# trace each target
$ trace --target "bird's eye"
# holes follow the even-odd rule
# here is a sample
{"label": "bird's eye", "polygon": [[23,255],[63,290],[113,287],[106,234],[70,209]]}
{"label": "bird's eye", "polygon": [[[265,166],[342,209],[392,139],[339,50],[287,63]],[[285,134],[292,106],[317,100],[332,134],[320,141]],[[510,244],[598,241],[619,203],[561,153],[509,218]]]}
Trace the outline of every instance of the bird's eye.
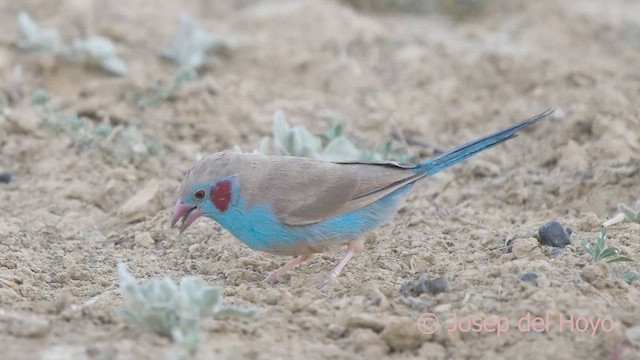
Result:
{"label": "bird's eye", "polygon": [[195,199],[200,200],[204,199],[205,197],[205,191],[201,189],[201,190],[196,191],[194,195]]}

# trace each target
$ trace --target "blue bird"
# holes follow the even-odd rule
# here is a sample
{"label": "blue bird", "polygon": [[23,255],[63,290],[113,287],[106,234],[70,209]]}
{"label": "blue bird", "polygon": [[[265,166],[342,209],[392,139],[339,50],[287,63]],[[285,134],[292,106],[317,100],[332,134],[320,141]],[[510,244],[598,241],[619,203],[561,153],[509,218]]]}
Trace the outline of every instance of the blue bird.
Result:
{"label": "blue bird", "polygon": [[364,235],[386,222],[402,205],[415,183],[485,150],[515,137],[516,133],[550,115],[552,109],[492,134],[459,146],[418,165],[392,162],[372,161],[329,162],[310,158],[265,155],[225,151],[205,156],[187,173],[179,189],[179,195],[173,211],[172,228],[181,220],[180,231],[184,231],[199,217],[204,216],[214,220],[252,249],[278,255],[293,255],[297,257],[269,274],[264,281],[273,285],[287,271],[318,254],[335,247],[346,246],[348,252],[318,285],[319,289],[338,276],[351,257],[364,249]]}

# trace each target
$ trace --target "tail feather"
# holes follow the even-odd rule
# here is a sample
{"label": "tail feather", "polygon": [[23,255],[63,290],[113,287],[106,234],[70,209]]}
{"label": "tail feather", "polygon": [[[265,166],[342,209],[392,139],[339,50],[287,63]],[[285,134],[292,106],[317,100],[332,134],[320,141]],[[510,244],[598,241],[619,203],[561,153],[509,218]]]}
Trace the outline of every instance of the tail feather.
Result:
{"label": "tail feather", "polygon": [[539,121],[553,113],[555,109],[549,109],[544,112],[507,128],[499,131],[495,133],[470,142],[463,144],[440,155],[425,162],[416,168],[415,170],[429,176],[449,167],[472,156],[517,136],[517,132]]}

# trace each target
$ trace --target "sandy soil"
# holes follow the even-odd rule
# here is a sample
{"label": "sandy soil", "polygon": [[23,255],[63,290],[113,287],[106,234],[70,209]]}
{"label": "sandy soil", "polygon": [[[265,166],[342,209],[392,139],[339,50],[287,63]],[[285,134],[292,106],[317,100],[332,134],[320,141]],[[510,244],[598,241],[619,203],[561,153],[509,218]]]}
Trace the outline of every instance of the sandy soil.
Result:
{"label": "sandy soil", "polygon": [[[633,1],[493,1],[480,13],[461,19],[444,11],[405,12],[355,9],[346,4],[327,0],[269,2],[235,1],[99,1],[8,1],[0,3],[0,87],[5,103],[0,122],[0,169],[13,172],[13,182],[0,185],[0,345],[5,359],[158,359],[173,346],[167,338],[129,328],[114,312],[122,302],[117,289],[116,262],[125,262],[138,279],[197,275],[225,289],[226,302],[259,309],[258,319],[205,320],[200,358],[266,359],[393,358],[448,359],[638,359],[640,351],[640,286],[611,278],[607,264],[591,264],[579,240],[594,239],[601,222],[613,215],[618,202],[633,203],[640,195],[640,131],[638,56],[640,49],[640,3]],[[519,138],[421,183],[398,214],[367,241],[365,252],[351,261],[341,276],[321,291],[312,286],[335,264],[340,254],[328,254],[292,272],[274,287],[260,283],[265,275],[289,259],[251,251],[212,221],[200,220],[182,236],[168,228],[177,185],[199,152],[214,152],[238,145],[247,150],[256,148],[261,137],[269,133],[272,113],[281,108],[292,123],[303,124],[316,132],[324,131],[336,118],[345,119],[348,133],[363,146],[376,147],[397,131],[448,148],[551,107],[558,108],[554,117],[525,131]],[[204,69],[197,80],[184,84],[174,99],[141,109],[135,103],[135,93],[170,77],[175,66],[157,57],[157,49],[169,44],[182,11],[189,11],[207,30],[234,40],[237,45],[219,65]],[[42,25],[58,28],[65,40],[96,33],[112,38],[132,69],[129,78],[116,78],[98,70],[62,63],[48,55],[20,52],[15,15],[25,9]],[[93,122],[121,126],[138,117],[143,134],[160,150],[147,158],[133,156],[115,161],[94,147],[77,148],[72,135],[37,126],[46,113],[30,103],[31,94],[40,86],[50,91],[61,114],[77,111]],[[506,317],[512,326],[503,334],[457,330],[425,335],[416,327],[420,315],[433,312],[447,328],[459,317]],[[617,265],[616,272],[640,271],[640,226],[626,223],[610,229],[610,243],[638,261]],[[553,218],[573,229],[572,242],[560,256],[534,239],[540,225]],[[448,277],[449,292],[405,297],[399,289],[423,272],[427,278]],[[582,332],[559,327],[559,316],[598,320],[611,328]],[[519,331],[517,322],[528,314],[549,317],[549,332]],[[425,159],[434,152],[416,147],[411,149]],[[533,271],[539,278],[528,282],[519,277]]]}

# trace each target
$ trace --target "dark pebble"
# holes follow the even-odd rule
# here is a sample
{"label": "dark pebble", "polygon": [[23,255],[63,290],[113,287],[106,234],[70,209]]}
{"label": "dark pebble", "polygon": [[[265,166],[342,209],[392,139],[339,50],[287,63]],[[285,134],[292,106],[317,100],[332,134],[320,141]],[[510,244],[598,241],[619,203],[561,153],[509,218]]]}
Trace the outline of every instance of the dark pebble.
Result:
{"label": "dark pebble", "polygon": [[526,273],[525,273],[520,276],[520,280],[527,282],[531,282],[536,280],[538,277],[538,275],[536,273],[532,272],[528,272]]}
{"label": "dark pebble", "polygon": [[449,286],[447,278],[443,276],[433,279],[427,279],[424,273],[420,273],[416,278],[408,282],[403,285],[400,291],[403,296],[408,297],[417,297],[424,293],[429,293],[433,295],[436,295],[440,293],[449,291]]}
{"label": "dark pebble", "polygon": [[13,177],[13,175],[11,172],[7,171],[2,171],[4,172],[0,172],[0,183],[5,183],[7,184],[11,182]]}
{"label": "dark pebble", "polygon": [[560,248],[565,246],[571,243],[570,237],[565,228],[557,221],[553,220],[545,223],[539,229],[539,240],[541,244]]}

